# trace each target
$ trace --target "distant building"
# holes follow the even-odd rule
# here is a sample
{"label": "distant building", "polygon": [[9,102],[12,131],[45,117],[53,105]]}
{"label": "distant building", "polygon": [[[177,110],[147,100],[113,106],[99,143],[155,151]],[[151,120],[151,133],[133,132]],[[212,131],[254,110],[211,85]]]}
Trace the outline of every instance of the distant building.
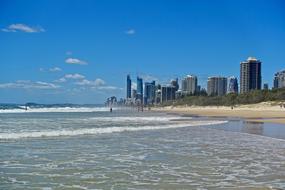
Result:
{"label": "distant building", "polygon": [[240,63],[240,92],[243,93],[248,92],[251,90],[257,90],[261,89],[261,79],[262,81],[261,74],[261,61],[257,60],[256,58],[250,57],[245,61]]}
{"label": "distant building", "polygon": [[238,79],[235,77],[231,77],[229,78],[228,93],[238,93]]}
{"label": "distant building", "polygon": [[139,77],[137,77],[137,99],[140,100],[141,105],[143,102],[143,79]]}
{"label": "distant building", "polygon": [[207,91],[208,95],[221,96],[226,94],[227,90],[227,78],[223,77],[210,77],[208,78],[207,87]]}
{"label": "distant building", "polygon": [[161,103],[169,101],[175,100],[175,94],[176,90],[175,86],[169,85],[170,86],[166,85],[168,86],[161,86]]}
{"label": "distant building", "polygon": [[264,90],[268,90],[269,88],[269,87],[268,83],[264,83],[263,88]]}
{"label": "distant building", "polygon": [[107,100],[105,104],[105,105],[110,107],[118,105],[117,104],[117,98],[114,96],[107,98]]}
{"label": "distant building", "polygon": [[145,82],[145,86],[144,88],[145,92],[144,93],[144,104],[146,105],[150,104],[154,104],[155,100],[155,92],[156,90],[155,81],[151,81],[153,82]]}
{"label": "distant building", "polygon": [[196,92],[197,90],[198,94],[201,90],[201,86],[199,85],[198,84]]}
{"label": "distant building", "polygon": [[194,94],[197,90],[198,86],[197,88],[198,81],[196,76],[191,75],[187,75],[183,80],[182,78],[182,93],[185,94]]}
{"label": "distant building", "polygon": [[161,86],[159,83],[157,86],[156,84],[155,97],[155,102],[156,104],[160,104],[161,102]]}
{"label": "distant building", "polygon": [[176,92],[179,88],[178,78],[174,79],[176,80],[171,80],[171,82],[170,82],[172,86],[176,87],[175,88],[175,90]]}
{"label": "distant building", "polygon": [[137,95],[137,90],[136,89],[132,89],[132,99],[136,99]]}
{"label": "distant building", "polygon": [[278,72],[277,72],[274,77],[273,88],[284,88],[285,86],[285,70],[282,71]]}
{"label": "distant building", "polygon": [[130,75],[127,75],[127,94],[126,98],[129,99],[131,98],[131,80]]}

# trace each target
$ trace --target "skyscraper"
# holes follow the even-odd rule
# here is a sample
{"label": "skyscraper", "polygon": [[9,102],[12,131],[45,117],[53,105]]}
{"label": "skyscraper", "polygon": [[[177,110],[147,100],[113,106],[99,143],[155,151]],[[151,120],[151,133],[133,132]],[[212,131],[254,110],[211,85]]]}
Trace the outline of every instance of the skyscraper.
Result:
{"label": "skyscraper", "polygon": [[257,60],[256,58],[250,57],[245,61],[240,63],[240,92],[243,93],[248,92],[251,90],[256,90],[261,89],[261,61]]}
{"label": "skyscraper", "polygon": [[269,87],[268,83],[264,83],[263,86],[263,90],[268,90],[269,88]]}
{"label": "skyscraper", "polygon": [[229,77],[228,94],[229,93],[238,93],[238,81],[236,77]]}
{"label": "skyscraper", "polygon": [[144,103],[145,105],[152,104],[155,102],[155,89],[156,91],[155,81],[151,81],[153,82],[145,82],[144,95]]}
{"label": "skyscraper", "polygon": [[193,94],[197,91],[197,87],[198,81],[196,76],[191,75],[187,75],[182,81],[182,93],[187,94]]}
{"label": "skyscraper", "polygon": [[274,88],[284,88],[285,86],[285,70],[282,71],[278,72],[277,72],[274,77]]}
{"label": "skyscraper", "polygon": [[210,77],[208,78],[207,87],[207,91],[208,95],[214,95],[221,96],[226,94],[227,90],[227,78],[223,77]]}
{"label": "skyscraper", "polygon": [[137,77],[137,100],[138,98],[141,102],[142,104],[143,102],[143,79],[139,77]]}
{"label": "skyscraper", "polygon": [[127,75],[127,94],[126,98],[129,99],[131,98],[131,80],[130,75]]}
{"label": "skyscraper", "polygon": [[172,86],[176,87],[175,88],[175,90],[176,92],[179,88],[178,78],[174,79],[176,80],[171,80],[171,82],[170,82]]}
{"label": "skyscraper", "polygon": [[176,91],[175,86],[169,85],[165,85],[167,86],[162,86],[161,89],[161,101],[162,103],[168,101],[175,100],[175,93]]}

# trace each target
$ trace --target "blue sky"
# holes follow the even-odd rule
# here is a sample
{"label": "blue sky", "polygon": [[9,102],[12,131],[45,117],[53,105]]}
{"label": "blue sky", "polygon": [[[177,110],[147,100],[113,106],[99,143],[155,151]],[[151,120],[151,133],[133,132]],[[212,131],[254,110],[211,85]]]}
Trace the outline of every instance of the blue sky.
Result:
{"label": "blue sky", "polygon": [[103,103],[108,96],[125,97],[126,74],[131,74],[133,81],[139,75],[148,80],[155,78],[162,83],[166,83],[173,78],[193,74],[197,75],[201,85],[205,87],[207,77],[212,75],[231,76],[239,76],[239,63],[251,55],[262,61],[262,73],[263,81],[272,85],[272,80],[274,73],[285,68],[285,2],[281,0],[187,0],[131,0],[78,1],[72,0],[0,0],[0,103],[23,103],[27,102],[50,103]]}

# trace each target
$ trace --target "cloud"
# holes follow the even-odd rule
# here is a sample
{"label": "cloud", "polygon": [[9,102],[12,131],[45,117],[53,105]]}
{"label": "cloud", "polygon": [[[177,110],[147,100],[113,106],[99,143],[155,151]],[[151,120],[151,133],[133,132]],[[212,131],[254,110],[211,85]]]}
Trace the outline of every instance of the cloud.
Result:
{"label": "cloud", "polygon": [[77,89],[81,91],[84,90],[94,90],[99,92],[100,91],[122,90],[123,89],[118,87],[112,86],[108,86],[104,80],[100,78],[98,78],[94,80],[90,80],[86,79],[86,77],[77,73],[73,74],[67,74],[63,77],[59,79],[54,81],[54,82],[61,83],[70,82],[68,81],[73,80],[72,83],[67,84],[69,85],[73,85],[78,86],[73,89]]}
{"label": "cloud", "polygon": [[158,81],[158,78],[155,77],[151,75],[141,75],[140,77],[145,81]]}
{"label": "cloud", "polygon": [[128,29],[130,30],[125,31],[125,34],[129,35],[133,35],[137,32],[133,29]]}
{"label": "cloud", "polygon": [[61,87],[52,83],[49,83],[40,81],[32,82],[34,81],[24,80],[19,80],[13,83],[4,83],[0,84],[0,88],[5,88],[28,89],[56,89]]}
{"label": "cloud", "polygon": [[35,26],[37,27],[31,26],[30,26],[23,24],[19,24],[19,23],[17,24],[12,24],[8,26],[7,27],[2,29],[3,32],[19,32],[34,33],[45,32],[45,30],[40,26]]}
{"label": "cloud", "polygon": [[62,71],[62,69],[58,67],[54,67],[52,68],[47,69],[41,68],[38,70],[41,72],[58,72]]}
{"label": "cloud", "polygon": [[84,89],[91,89],[101,91],[122,90],[122,88],[117,87],[113,86],[109,86],[105,85],[107,83],[102,79],[98,78],[94,80],[95,81],[91,80],[83,79],[83,80],[75,82],[74,84],[78,85],[82,87],[87,87]]}
{"label": "cloud", "polygon": [[101,86],[105,84],[105,81],[99,78],[94,81],[92,81],[85,79],[81,81],[75,82],[76,85],[85,86]]}
{"label": "cloud", "polygon": [[116,90],[123,90],[123,88],[121,88],[113,86],[99,86],[101,87],[97,87],[94,89],[105,90],[113,90],[111,91]]}
{"label": "cloud", "polygon": [[94,81],[96,86],[100,86],[105,84],[105,81],[99,78]]}
{"label": "cloud", "polygon": [[88,63],[82,60],[74,58],[68,58],[64,61],[68,64],[74,64],[83,65],[87,65]]}
{"label": "cloud", "polygon": [[52,67],[54,68],[50,68],[49,71],[52,72],[58,72],[62,71],[62,69],[58,67]]}
{"label": "cloud", "polygon": [[64,77],[64,78],[69,79],[83,79],[86,77],[84,76],[76,73],[74,74],[66,74]]}
{"label": "cloud", "polygon": [[85,76],[77,73],[73,74],[67,74],[65,75],[61,78],[54,81],[54,82],[61,83],[67,82],[67,80],[82,80],[79,82],[81,82],[85,80]]}
{"label": "cloud", "polygon": [[55,82],[59,83],[63,83],[67,81],[66,78],[63,77],[59,79],[54,81]]}

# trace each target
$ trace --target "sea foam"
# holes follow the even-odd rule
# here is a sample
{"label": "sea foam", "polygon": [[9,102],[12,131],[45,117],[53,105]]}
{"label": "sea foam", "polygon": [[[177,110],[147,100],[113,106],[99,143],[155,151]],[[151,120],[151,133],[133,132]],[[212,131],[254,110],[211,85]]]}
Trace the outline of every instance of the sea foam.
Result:
{"label": "sea foam", "polygon": [[116,127],[94,128],[85,129],[67,130],[56,130],[46,131],[30,132],[8,133],[0,133],[0,140],[18,139],[27,138],[33,138],[52,137],[67,136],[88,135],[105,134],[109,133],[130,132],[134,131],[153,130],[166,129],[179,128],[195,126],[212,125],[223,124],[228,122],[226,121],[191,121],[193,122],[183,123],[172,124],[166,125],[152,126],[130,127]]}
{"label": "sea foam", "polygon": [[[82,107],[59,107],[57,108],[28,108],[27,110],[23,109],[0,109],[0,113],[37,113],[54,112],[105,112],[109,111],[109,108],[105,107],[96,107],[92,108]],[[116,108],[113,108],[113,110],[116,110]]]}

